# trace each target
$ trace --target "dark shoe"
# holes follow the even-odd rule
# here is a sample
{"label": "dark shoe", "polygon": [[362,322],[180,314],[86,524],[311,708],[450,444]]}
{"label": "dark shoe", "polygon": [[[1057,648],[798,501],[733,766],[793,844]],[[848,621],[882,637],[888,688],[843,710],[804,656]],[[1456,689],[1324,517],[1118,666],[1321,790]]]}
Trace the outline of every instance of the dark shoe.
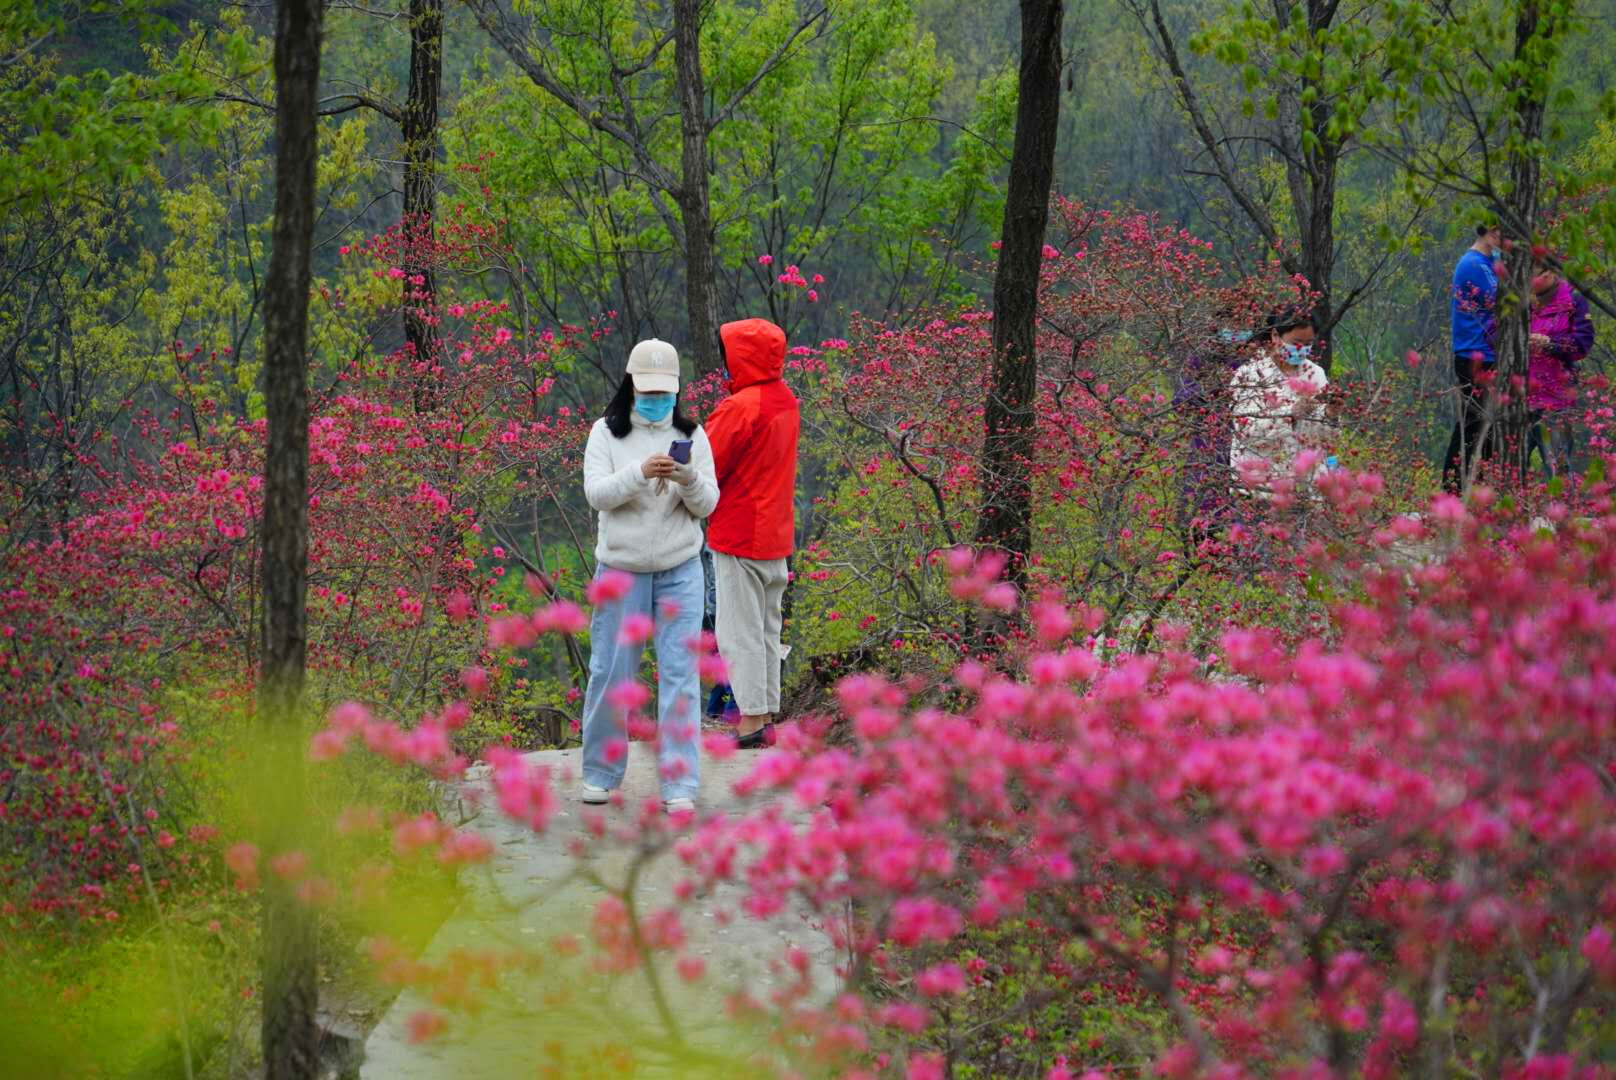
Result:
{"label": "dark shoe", "polygon": [[736,742],[736,748],[740,750],[760,749],[773,746],[776,740],[776,736],[773,722],[768,722],[756,731],[746,735],[738,736]]}
{"label": "dark shoe", "polygon": [[714,685],[709,694],[705,709],[707,717],[717,719],[733,709],[733,699],[728,684],[719,683]]}

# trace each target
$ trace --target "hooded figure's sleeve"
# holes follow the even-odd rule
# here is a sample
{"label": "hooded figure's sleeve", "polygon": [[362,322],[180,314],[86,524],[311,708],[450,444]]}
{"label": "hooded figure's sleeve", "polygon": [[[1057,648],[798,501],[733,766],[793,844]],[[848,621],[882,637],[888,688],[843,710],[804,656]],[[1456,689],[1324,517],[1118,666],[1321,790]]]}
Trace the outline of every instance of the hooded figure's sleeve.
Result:
{"label": "hooded figure's sleeve", "polygon": [[717,406],[702,428],[710,445],[717,486],[720,491],[734,469],[750,438],[756,411],[755,395],[743,391],[727,398]]}

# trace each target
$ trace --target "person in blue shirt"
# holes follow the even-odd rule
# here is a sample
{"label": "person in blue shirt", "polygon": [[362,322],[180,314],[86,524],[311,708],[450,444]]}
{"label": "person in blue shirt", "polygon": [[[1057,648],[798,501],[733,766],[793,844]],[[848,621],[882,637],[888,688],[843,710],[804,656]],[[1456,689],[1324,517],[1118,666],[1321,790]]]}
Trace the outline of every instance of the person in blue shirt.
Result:
{"label": "person in blue shirt", "polygon": [[1486,390],[1476,379],[1484,372],[1491,371],[1496,359],[1493,341],[1493,321],[1498,285],[1495,263],[1503,256],[1501,231],[1496,224],[1477,225],[1475,242],[1460,258],[1454,270],[1450,296],[1451,337],[1455,377],[1459,392],[1459,411],[1444,459],[1442,481],[1444,490],[1459,495],[1478,450],[1484,459],[1490,457],[1490,448],[1480,446],[1485,417]]}

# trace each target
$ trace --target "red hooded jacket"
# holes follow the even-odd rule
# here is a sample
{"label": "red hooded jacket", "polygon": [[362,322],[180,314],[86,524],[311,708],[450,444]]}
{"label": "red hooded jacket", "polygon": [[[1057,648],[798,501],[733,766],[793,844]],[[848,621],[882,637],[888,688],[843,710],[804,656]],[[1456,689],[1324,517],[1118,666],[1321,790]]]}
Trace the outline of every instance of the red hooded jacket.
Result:
{"label": "red hooded jacket", "polygon": [[787,342],[783,330],[765,319],[749,319],[725,324],[719,330],[730,378],[730,396],[720,403],[704,425],[712,449],[720,493],[719,503],[708,520],[708,546],[713,550],[748,559],[765,560],[788,557],[794,548],[794,500],[800,417],[798,401],[782,379]]}

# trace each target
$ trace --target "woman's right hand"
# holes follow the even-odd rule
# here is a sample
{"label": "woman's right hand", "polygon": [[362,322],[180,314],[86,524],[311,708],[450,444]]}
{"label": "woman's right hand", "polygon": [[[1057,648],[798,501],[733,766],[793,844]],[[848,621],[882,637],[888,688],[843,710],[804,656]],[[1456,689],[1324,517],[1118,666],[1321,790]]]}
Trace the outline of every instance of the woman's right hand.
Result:
{"label": "woman's right hand", "polygon": [[647,458],[642,462],[641,469],[642,475],[648,479],[666,478],[672,477],[679,464],[670,456],[666,454],[656,454]]}

